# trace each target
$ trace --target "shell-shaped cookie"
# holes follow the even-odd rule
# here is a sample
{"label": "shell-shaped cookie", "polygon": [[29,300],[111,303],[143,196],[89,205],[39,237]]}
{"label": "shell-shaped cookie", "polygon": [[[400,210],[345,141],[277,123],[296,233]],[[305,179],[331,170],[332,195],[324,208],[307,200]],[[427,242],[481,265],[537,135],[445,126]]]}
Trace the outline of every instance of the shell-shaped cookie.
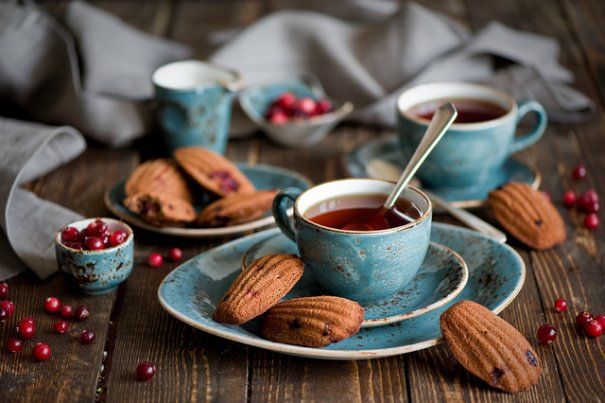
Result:
{"label": "shell-shaped cookie", "polygon": [[132,196],[138,193],[159,193],[169,195],[172,197],[182,199],[191,203],[193,202],[193,197],[191,192],[188,187],[185,179],[175,162],[167,159],[154,159],[146,162],[138,166],[130,175],[126,181],[125,186],[125,192],[127,196]]}
{"label": "shell-shaped cookie", "polygon": [[197,219],[197,224],[206,227],[218,227],[236,225],[252,221],[262,216],[271,208],[272,202],[277,192],[276,190],[260,190],[260,191],[230,194],[210,204],[203,209]]}
{"label": "shell-shaped cookie", "polygon": [[138,193],[123,200],[124,205],[131,211],[138,215],[143,219],[153,225],[159,226],[170,225],[182,225],[194,221],[196,217],[196,213],[194,208],[188,201],[173,197],[167,194],[147,193]]}
{"label": "shell-shaped cookie", "polygon": [[221,299],[213,315],[213,319],[218,322],[230,324],[242,324],[260,315],[265,312],[287,294],[302,276],[304,271],[303,261],[297,256],[292,254],[274,254],[261,257],[253,262],[248,268],[244,269],[234,281]]}
{"label": "shell-shaped cookie", "polygon": [[542,370],[538,356],[523,335],[514,327],[480,304],[470,301],[461,301],[451,307],[443,313],[440,319],[441,330],[447,344],[458,362],[470,372],[482,379],[490,385],[510,393],[515,393],[526,389],[537,383]]}
{"label": "shell-shaped cookie", "polygon": [[317,296],[292,299],[281,302],[269,310],[263,320],[261,328],[262,337],[277,342],[312,347],[322,347],[334,342],[338,342],[355,334],[359,331],[364,317],[364,309],[359,303],[344,298],[333,296]]}
{"label": "shell-shaped cookie", "polygon": [[197,182],[204,188],[220,196],[224,196],[230,193],[249,192],[256,190],[254,186],[235,164],[223,156],[210,150],[199,147],[183,147],[174,151],[174,156],[180,166]]}

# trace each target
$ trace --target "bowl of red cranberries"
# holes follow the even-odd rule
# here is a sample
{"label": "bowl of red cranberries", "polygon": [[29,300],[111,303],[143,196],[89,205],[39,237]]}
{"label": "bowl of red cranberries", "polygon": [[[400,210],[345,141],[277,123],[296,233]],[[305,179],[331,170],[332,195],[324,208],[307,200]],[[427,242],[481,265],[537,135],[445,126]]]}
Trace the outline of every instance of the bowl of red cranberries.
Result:
{"label": "bowl of red cranberries", "polygon": [[65,274],[74,285],[86,294],[97,295],[113,291],[121,283],[127,279],[133,269],[134,237],[132,229],[124,222],[110,218],[91,218],[74,222],[60,229],[55,236],[55,247],[57,263],[61,272]]}
{"label": "bowl of red cranberries", "polygon": [[238,98],[242,108],[249,118],[264,130],[268,137],[278,144],[289,147],[311,146],[321,141],[333,128],[338,123],[354,109],[351,102],[343,102],[327,97],[316,79],[295,79],[297,80],[251,86],[242,91]]}

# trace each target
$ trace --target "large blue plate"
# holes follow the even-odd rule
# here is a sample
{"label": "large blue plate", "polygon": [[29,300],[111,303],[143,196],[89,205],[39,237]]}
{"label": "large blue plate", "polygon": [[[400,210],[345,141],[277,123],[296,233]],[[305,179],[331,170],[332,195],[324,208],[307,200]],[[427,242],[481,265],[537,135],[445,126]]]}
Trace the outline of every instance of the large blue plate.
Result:
{"label": "large blue plate", "polygon": [[215,322],[211,317],[217,302],[239,272],[243,255],[253,245],[278,233],[278,229],[268,230],[230,242],[201,254],[178,267],[168,275],[159,287],[158,294],[160,304],[174,317],[194,327],[226,339],[257,347],[292,355],[313,358],[340,360],[370,359],[402,354],[430,347],[442,342],[438,319],[442,312],[454,303],[461,300],[473,300],[498,313],[514,299],[521,289],[525,279],[525,266],[519,255],[507,245],[496,242],[476,232],[449,225],[434,223],[431,237],[433,241],[446,245],[459,253],[468,265],[469,277],[466,287],[457,297],[447,304],[423,315],[390,325],[365,328],[353,337],[323,348],[310,348],[271,342],[258,336],[257,320],[243,326],[226,325]]}
{"label": "large blue plate", "polygon": [[[124,185],[125,179],[107,189],[105,195],[105,204],[111,212],[128,223],[144,229],[159,233],[190,238],[207,238],[233,236],[272,225],[275,221],[270,213],[259,219],[246,223],[232,226],[216,228],[170,227],[160,227],[154,226],[144,221],[137,215],[127,209],[122,201],[125,197]],[[242,171],[258,189],[283,189],[289,187],[296,187],[306,190],[312,184],[309,179],[293,171],[273,166],[260,164],[252,165],[240,163],[237,165]],[[204,205],[197,205],[196,209],[201,209]]]}

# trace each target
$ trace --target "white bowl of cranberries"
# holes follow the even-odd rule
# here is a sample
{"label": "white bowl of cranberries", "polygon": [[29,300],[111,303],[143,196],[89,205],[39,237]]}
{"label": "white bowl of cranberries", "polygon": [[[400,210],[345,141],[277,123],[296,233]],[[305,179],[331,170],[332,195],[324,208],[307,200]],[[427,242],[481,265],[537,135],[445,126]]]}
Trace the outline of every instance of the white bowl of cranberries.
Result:
{"label": "white bowl of cranberries", "polygon": [[312,146],[323,140],[328,133],[347,115],[353,110],[352,102],[343,102],[327,97],[319,84],[303,80],[292,80],[275,83],[252,86],[245,89],[239,96],[241,106],[248,117],[263,129],[269,138],[279,144],[289,147]]}

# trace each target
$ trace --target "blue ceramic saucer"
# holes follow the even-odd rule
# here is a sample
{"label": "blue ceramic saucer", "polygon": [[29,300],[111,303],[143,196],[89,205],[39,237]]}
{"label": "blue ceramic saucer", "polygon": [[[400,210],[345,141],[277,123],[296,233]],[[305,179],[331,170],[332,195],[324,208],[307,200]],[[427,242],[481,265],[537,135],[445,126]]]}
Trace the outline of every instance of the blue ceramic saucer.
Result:
{"label": "blue ceramic saucer", "polygon": [[[468,280],[468,269],[462,258],[454,251],[440,244],[431,241],[425,260],[415,277],[398,292],[392,296],[369,304],[364,304],[364,320],[362,327],[380,326],[401,321],[424,314],[445,304],[454,298],[462,291]],[[265,238],[253,245],[244,255],[242,262],[242,267],[248,267],[256,259],[269,254],[282,253],[298,254],[297,246],[280,232],[272,236]],[[283,299],[322,295],[330,295],[315,282],[310,272],[306,271],[302,278]]]}
{"label": "blue ceramic saucer", "polygon": [[[530,183],[534,188],[538,188],[541,178],[539,171],[535,168],[517,160],[509,158],[505,163],[501,171],[493,175],[484,182],[468,188],[439,188],[427,187],[425,188],[455,206],[463,208],[481,206],[485,201],[490,191],[510,181]],[[402,159],[395,136],[386,136],[365,143],[353,150],[346,158],[344,165],[349,175],[353,177],[368,177],[365,167],[370,160],[379,158],[403,167]]]}
{"label": "blue ceramic saucer", "polygon": [[439,323],[440,314],[454,303],[463,300],[474,300],[496,313],[504,309],[517,296],[525,280],[525,266],[519,255],[507,245],[496,242],[474,231],[449,225],[433,223],[431,239],[457,251],[468,265],[469,277],[466,287],[457,297],[443,306],[421,316],[389,325],[361,329],[359,333],[343,341],[321,348],[311,348],[272,342],[261,338],[258,331],[258,321],[253,321],[243,326],[226,325],[215,322],[212,317],[217,302],[237,275],[245,252],[255,244],[279,233],[279,229],[271,229],[229,242],[201,254],[178,267],[165,278],[158,290],[159,302],[166,311],[183,322],[217,336],[248,345],[286,354],[318,359],[347,360],[369,359],[403,354],[437,345],[442,341]]}
{"label": "blue ceramic saucer", "polygon": [[[251,222],[227,227],[211,228],[167,227],[156,227],[144,221],[137,215],[126,208],[122,202],[125,197],[124,185],[125,179],[106,190],[104,200],[107,208],[115,215],[128,223],[147,230],[164,234],[188,238],[208,238],[238,235],[253,230],[269,226],[274,224],[273,217],[269,211],[265,216]],[[260,164],[252,165],[239,163],[238,166],[258,189],[283,189],[289,187],[295,187],[306,189],[313,184],[309,179],[293,171],[278,167]],[[198,212],[203,208],[204,204],[194,206]]]}

